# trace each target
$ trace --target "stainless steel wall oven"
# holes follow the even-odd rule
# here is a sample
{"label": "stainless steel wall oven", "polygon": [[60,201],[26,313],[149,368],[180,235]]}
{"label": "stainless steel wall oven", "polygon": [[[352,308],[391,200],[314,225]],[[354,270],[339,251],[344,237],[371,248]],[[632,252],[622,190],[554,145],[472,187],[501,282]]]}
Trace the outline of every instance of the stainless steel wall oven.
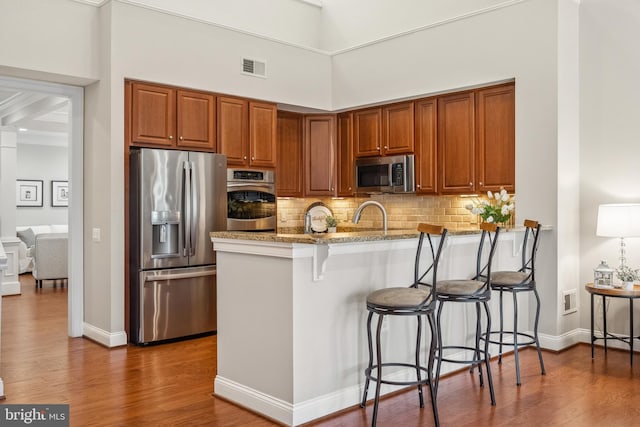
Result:
{"label": "stainless steel wall oven", "polygon": [[276,201],[274,172],[270,170],[249,170],[228,168],[227,173],[227,230],[263,231],[276,230]]}

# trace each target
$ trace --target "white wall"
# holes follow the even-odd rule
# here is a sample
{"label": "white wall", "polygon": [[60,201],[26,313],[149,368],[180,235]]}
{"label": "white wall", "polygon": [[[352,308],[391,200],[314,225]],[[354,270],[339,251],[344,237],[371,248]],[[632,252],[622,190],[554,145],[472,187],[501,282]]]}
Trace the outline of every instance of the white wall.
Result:
{"label": "white wall", "polygon": [[[593,280],[593,270],[604,257],[612,267],[618,265],[619,239],[595,237],[597,208],[600,203],[640,202],[640,127],[638,123],[640,108],[638,97],[640,90],[640,60],[636,42],[640,37],[640,8],[636,0],[621,0],[613,2],[601,0],[582,0],[580,8],[580,142],[580,197],[581,219],[580,228],[581,250],[580,283],[585,283]],[[628,304],[613,300],[609,306],[608,327],[611,332],[628,333]],[[627,243],[627,262],[634,268],[640,267],[640,238],[628,238]],[[581,291],[581,303],[583,307],[581,321],[583,327],[589,328],[589,300],[587,292]]]}
{"label": "white wall", "polygon": [[490,8],[498,4],[515,3],[521,1],[487,0],[406,0],[384,1],[358,0],[322,0],[322,6],[321,49],[333,52],[364,44],[410,30],[432,25]]}
{"label": "white wall", "polygon": [[67,147],[55,146],[46,146],[21,143],[19,134],[17,148],[16,179],[43,180],[43,207],[16,207],[16,226],[47,224],[67,224],[68,211],[67,207],[51,207],[51,180],[68,181],[68,152]]}
{"label": "white wall", "polygon": [[152,8],[167,10],[186,17],[195,17],[200,20],[238,29],[250,33],[261,34],[274,39],[314,48],[320,48],[320,21],[321,7],[299,0],[236,0],[232,1],[224,0],[183,0],[179,1],[171,0],[128,0],[128,2]]}

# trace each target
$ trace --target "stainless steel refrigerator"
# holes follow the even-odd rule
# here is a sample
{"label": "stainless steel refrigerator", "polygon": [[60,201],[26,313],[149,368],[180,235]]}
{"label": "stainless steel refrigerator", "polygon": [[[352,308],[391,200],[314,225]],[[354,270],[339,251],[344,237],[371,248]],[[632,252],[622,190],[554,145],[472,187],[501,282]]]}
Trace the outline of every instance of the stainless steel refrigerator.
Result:
{"label": "stainless steel refrigerator", "polygon": [[226,156],[218,154],[142,148],[132,150],[130,157],[130,321],[131,343],[144,344],[213,332],[217,329],[216,320],[216,260],[208,232],[226,230],[227,212],[226,181]]}

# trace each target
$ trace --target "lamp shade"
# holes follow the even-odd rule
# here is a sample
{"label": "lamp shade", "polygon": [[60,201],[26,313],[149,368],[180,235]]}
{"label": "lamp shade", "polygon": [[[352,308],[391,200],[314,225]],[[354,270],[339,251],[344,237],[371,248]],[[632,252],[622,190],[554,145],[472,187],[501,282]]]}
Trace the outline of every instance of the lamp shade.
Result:
{"label": "lamp shade", "polygon": [[599,205],[598,211],[596,235],[606,237],[640,237],[640,204],[634,204],[628,203],[626,204],[605,204]]}

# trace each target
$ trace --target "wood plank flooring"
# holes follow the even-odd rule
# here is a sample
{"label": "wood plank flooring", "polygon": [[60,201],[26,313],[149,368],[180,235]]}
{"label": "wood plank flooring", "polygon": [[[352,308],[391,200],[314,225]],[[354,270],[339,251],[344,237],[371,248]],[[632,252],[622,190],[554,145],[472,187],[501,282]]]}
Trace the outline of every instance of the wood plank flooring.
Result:
{"label": "wood plank flooring", "polygon": [[[22,296],[2,297],[2,320],[1,372],[7,399],[1,403],[70,403],[71,426],[158,426],[162,425],[255,426],[272,426],[277,424],[212,395],[216,364],[216,336],[144,348],[135,346],[108,349],[87,339],[67,337],[67,289],[45,282],[43,289],[35,289],[33,277],[22,275]],[[544,352],[547,375],[541,377],[535,351],[526,350],[521,353],[522,387],[516,387],[513,356],[506,356],[502,365],[492,364],[498,406],[490,407],[488,389],[478,387],[477,376],[462,372],[442,379],[438,400],[441,424],[445,426],[487,425],[610,426],[640,425],[640,407],[637,403],[640,392],[640,355],[634,355],[634,367],[629,366],[628,352],[610,349],[605,358],[602,348],[597,348],[595,361],[591,362],[589,345],[579,345],[560,353]],[[433,424],[429,402],[422,411],[418,406],[415,389],[399,392],[382,400],[378,418],[378,426],[429,426]],[[308,426],[369,426],[372,406],[365,410],[355,407],[313,422]]]}

